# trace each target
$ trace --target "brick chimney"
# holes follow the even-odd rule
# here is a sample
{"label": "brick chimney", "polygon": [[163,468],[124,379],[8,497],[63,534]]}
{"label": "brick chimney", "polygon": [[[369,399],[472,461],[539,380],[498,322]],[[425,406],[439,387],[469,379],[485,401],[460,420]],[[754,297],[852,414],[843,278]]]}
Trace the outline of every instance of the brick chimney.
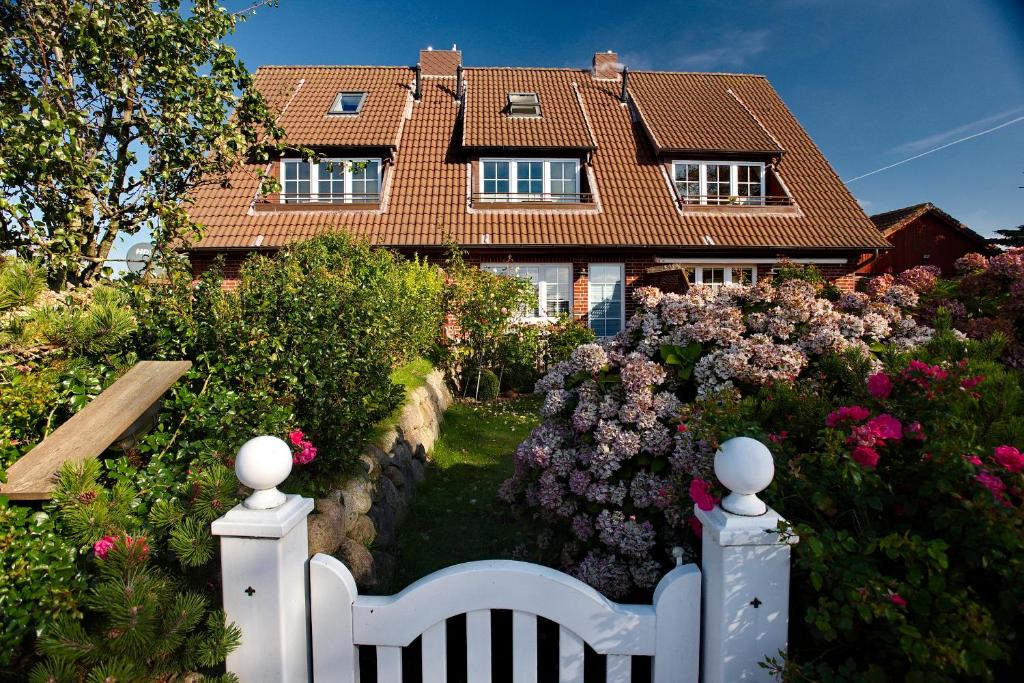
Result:
{"label": "brick chimney", "polygon": [[421,67],[423,76],[427,77],[432,76],[455,77],[457,67],[461,65],[461,53],[454,44],[451,50],[434,50],[429,47],[419,52],[419,63]]}
{"label": "brick chimney", "polygon": [[593,60],[593,68],[592,75],[596,79],[619,80],[622,66],[619,60],[617,53],[610,51],[595,53]]}

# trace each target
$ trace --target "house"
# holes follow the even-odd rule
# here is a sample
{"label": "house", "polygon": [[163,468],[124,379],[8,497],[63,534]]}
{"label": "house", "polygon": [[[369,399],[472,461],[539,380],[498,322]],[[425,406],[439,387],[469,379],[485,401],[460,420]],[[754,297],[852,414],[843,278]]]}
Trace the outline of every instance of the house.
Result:
{"label": "house", "polygon": [[865,275],[879,275],[885,273],[898,273],[916,266],[931,265],[940,268],[943,275],[955,275],[954,262],[968,252],[988,252],[991,248],[985,238],[929,202],[906,207],[870,216],[880,233],[894,246],[892,250],[867,257],[857,273]]}
{"label": "house", "polygon": [[[698,283],[752,282],[769,274],[780,257],[816,264],[828,278],[849,289],[862,254],[890,248],[763,75],[629,71],[612,51],[594,55],[592,69],[463,67],[459,50],[427,50],[414,67],[274,66],[258,68],[254,83],[277,111],[291,144],[309,146],[323,155],[318,164],[286,155],[265,166],[239,166],[226,185],[204,186],[195,195],[190,215],[205,227],[204,237],[188,249],[197,273],[223,254],[230,278],[248,253],[277,250],[289,243],[337,229],[399,251],[441,258],[445,242],[453,240],[467,249],[468,261],[495,271],[516,273],[533,281],[538,291],[537,319],[570,313],[586,320],[601,336],[617,333],[632,308],[631,289],[652,283],[670,289]],[[280,193],[261,195],[257,171],[263,169],[281,179]]]}

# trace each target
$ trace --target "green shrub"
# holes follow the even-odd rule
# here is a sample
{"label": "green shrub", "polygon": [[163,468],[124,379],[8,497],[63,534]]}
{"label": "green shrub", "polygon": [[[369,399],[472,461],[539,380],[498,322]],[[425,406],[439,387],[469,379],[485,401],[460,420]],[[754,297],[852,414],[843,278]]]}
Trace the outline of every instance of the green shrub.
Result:
{"label": "green shrub", "polygon": [[490,401],[496,399],[500,389],[498,376],[489,369],[485,368],[475,372],[468,373],[466,381],[468,388],[468,394],[481,401]]}
{"label": "green shrub", "polygon": [[170,288],[155,291],[137,303],[144,338],[157,357],[192,357],[196,363],[187,390],[177,392],[178,415],[188,421],[189,443],[226,457],[246,439],[260,432],[281,434],[291,427],[301,428],[320,449],[316,461],[298,478],[320,489],[355,463],[356,454],[377,423],[391,413],[405,397],[402,388],[391,381],[392,369],[418,356],[432,354],[443,318],[441,273],[435,268],[335,234],[298,244],[275,257],[253,257],[244,264],[236,291],[224,291],[217,273],[207,273],[193,289],[186,271],[174,277]]}
{"label": "green shrub", "polygon": [[819,372],[794,382],[770,386],[728,410],[690,410],[689,428],[711,443],[742,433],[769,441],[776,459],[776,477],[764,498],[788,520],[802,540],[793,550],[789,659],[778,666],[783,680],[872,681],[1004,680],[1023,664],[1019,641],[1024,631],[1024,588],[1018,579],[1024,569],[1024,456],[1017,450],[1024,442],[1024,388],[1020,374],[995,361],[1002,350],[997,345],[963,341],[945,329],[925,348],[911,356],[888,356],[884,371],[852,383],[858,361],[836,356],[819,364]]}
{"label": "green shrub", "polygon": [[519,392],[532,393],[537,380],[551,365],[566,360],[577,347],[594,341],[595,336],[592,330],[581,322],[569,316],[562,316],[557,321],[540,323],[520,322],[510,324],[506,332],[498,338],[495,365],[500,371],[500,377],[503,389],[511,389]]}
{"label": "green shrub", "polygon": [[79,615],[78,596],[85,587],[85,580],[75,564],[78,554],[76,546],[61,536],[50,515],[0,501],[0,611],[3,615],[0,625],[0,679],[7,680],[7,671],[13,676],[31,656],[31,639],[37,629],[59,615]]}

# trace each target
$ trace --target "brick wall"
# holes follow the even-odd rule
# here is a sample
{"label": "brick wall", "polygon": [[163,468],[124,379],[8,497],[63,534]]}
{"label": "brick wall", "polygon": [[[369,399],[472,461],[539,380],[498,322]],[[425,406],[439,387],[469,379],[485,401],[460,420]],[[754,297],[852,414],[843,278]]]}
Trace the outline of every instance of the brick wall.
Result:
{"label": "brick wall", "polygon": [[[583,253],[578,250],[539,250],[519,253],[496,250],[470,250],[466,256],[466,263],[479,267],[482,263],[502,263],[511,260],[516,263],[572,264],[573,278],[572,310],[575,316],[585,321],[588,313],[588,268],[590,263],[624,263],[626,286],[626,319],[634,313],[633,290],[639,286],[655,286],[667,291],[684,291],[685,285],[681,273],[677,271],[647,274],[646,270],[658,264],[650,251],[637,252],[624,250],[613,254]],[[819,264],[818,267],[827,280],[834,283],[844,291],[853,291],[860,277],[855,273],[856,264]],[[247,252],[229,252],[222,254],[224,258],[225,288],[236,288],[241,265],[247,256]],[[193,254],[191,258],[193,273],[196,277],[212,263],[216,255]],[[758,279],[771,277],[772,264],[759,264]],[[435,262],[443,258],[440,252],[426,254]],[[699,257],[694,257],[695,262],[699,262]]]}

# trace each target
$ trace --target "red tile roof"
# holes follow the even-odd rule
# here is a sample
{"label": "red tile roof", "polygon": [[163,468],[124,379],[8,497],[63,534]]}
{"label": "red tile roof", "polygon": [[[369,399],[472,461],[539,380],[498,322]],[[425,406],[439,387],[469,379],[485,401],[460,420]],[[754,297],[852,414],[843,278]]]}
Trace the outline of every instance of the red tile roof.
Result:
{"label": "red tile roof", "polygon": [[[290,100],[281,122],[290,135],[305,144],[360,145],[393,143],[398,149],[393,166],[385,166],[384,200],[380,210],[253,211],[258,191],[257,166],[242,166],[232,172],[227,187],[212,183],[197,190],[190,213],[206,230],[196,249],[271,248],[329,231],[345,230],[378,244],[411,247],[443,244],[450,235],[462,245],[524,246],[553,245],[685,247],[694,251],[825,249],[853,251],[889,247],[764,77],[697,74],[630,74],[630,88],[649,108],[661,97],[669,101],[656,109],[660,118],[635,122],[630,109],[619,101],[620,82],[593,79],[589,70],[537,69],[468,69],[467,134],[470,140],[530,147],[558,142],[566,147],[596,145],[590,170],[595,183],[598,210],[576,211],[561,209],[479,211],[469,206],[467,187],[469,174],[468,155],[460,149],[460,107],[451,78],[424,79],[422,99],[414,103],[407,87],[413,73],[407,68],[276,67],[259,70],[257,85],[276,101]],[[785,151],[778,172],[799,208],[792,212],[725,210],[713,214],[679,211],[664,167],[643,128],[665,135],[671,130],[668,114],[674,103],[688,113],[676,123],[680,129],[693,126],[696,114],[683,100],[718,108],[705,111],[708,122],[729,121],[718,134],[701,122],[699,134],[680,132],[736,150]],[[485,91],[492,103],[505,92],[532,88],[540,94],[545,120],[510,122],[473,103]],[[362,113],[350,121],[336,121],[324,115],[337,90],[362,87],[370,93]],[[533,136],[525,134],[518,125],[540,125]],[[295,87],[302,78],[316,87]],[[401,124],[407,106],[410,118]],[[577,83],[579,100],[570,86]]]}
{"label": "red tile roof", "polygon": [[[583,106],[578,86],[581,79],[590,77],[577,70],[556,69],[498,69],[477,68],[464,70],[465,86],[465,108],[462,143],[465,147],[503,148],[592,149],[596,146],[583,112]],[[508,93],[536,93],[539,97],[542,116],[536,118],[507,115]]]}
{"label": "red tile roof", "polygon": [[[255,87],[263,93],[272,109],[280,112],[278,123],[287,131],[289,142],[298,145],[330,145],[395,147],[414,78],[413,70],[406,67],[289,67],[268,66],[257,69],[254,79]],[[367,96],[359,115],[328,115],[337,95],[342,92],[366,92]]]}

